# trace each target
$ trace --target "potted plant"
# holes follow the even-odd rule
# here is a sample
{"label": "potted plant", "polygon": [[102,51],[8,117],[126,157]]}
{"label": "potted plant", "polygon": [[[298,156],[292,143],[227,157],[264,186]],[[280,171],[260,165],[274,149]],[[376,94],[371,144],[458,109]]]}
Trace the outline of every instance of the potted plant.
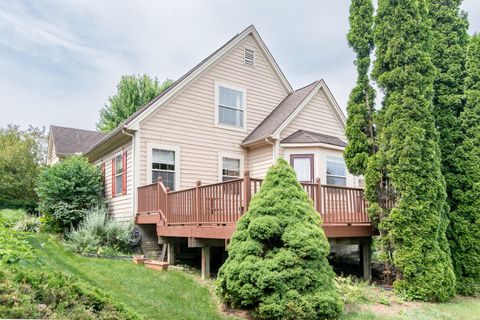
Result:
{"label": "potted plant", "polygon": [[156,260],[152,260],[148,259],[144,261],[145,266],[148,268],[155,270],[164,271],[168,270],[168,268],[169,264],[165,262]]}
{"label": "potted plant", "polygon": [[135,255],[131,258],[134,258],[132,259],[135,264],[144,264],[144,262],[148,259],[143,255]]}

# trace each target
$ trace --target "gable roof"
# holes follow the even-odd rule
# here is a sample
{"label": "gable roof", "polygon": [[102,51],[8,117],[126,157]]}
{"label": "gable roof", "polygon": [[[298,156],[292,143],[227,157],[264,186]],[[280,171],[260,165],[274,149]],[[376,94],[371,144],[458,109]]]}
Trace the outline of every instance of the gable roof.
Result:
{"label": "gable roof", "polygon": [[325,94],[327,101],[342,127],[345,127],[346,117],[331,93],[323,79],[314,82],[288,95],[242,142],[242,145],[245,146],[270,137],[278,138],[278,134],[288,125],[321,88]]}
{"label": "gable roof", "polygon": [[247,36],[252,35],[265,55],[278,77],[288,93],[293,92],[293,89],[268,49],[253,25],[251,25],[240,33],[236,35],[198,64],[173,83],[170,87],[163,91],[144,106],[139,109],[100,141],[86,151],[88,153],[105,142],[109,140],[126,128],[135,127],[136,124],[153,112],[161,105],[173,95],[180,90],[199,75],[207,68],[217,61],[232,48],[246,38]]}
{"label": "gable roof", "polygon": [[311,93],[318,83],[318,80],[308,85],[295,91],[287,96],[265,119],[245,138],[242,144],[246,144],[270,137],[277,129],[307,97]]}
{"label": "gable roof", "polygon": [[106,134],[101,132],[89,130],[56,126],[51,125],[50,129],[50,133],[53,144],[55,148],[55,154],[62,156],[66,156],[73,155],[77,153],[84,153],[94,145],[104,138]]}
{"label": "gable roof", "polygon": [[321,143],[333,145],[342,147],[346,147],[348,143],[346,143],[337,137],[332,136],[318,133],[304,130],[299,130],[280,141],[282,144],[297,143]]}

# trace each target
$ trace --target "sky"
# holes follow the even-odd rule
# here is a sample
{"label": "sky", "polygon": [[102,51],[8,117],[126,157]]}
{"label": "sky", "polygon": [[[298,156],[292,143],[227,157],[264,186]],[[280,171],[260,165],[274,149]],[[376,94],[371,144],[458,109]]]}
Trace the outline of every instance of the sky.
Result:
{"label": "sky", "polygon": [[[240,1],[222,0],[138,1],[116,0],[58,0],[14,1],[0,0],[0,128],[9,124],[17,124],[23,127],[57,125],[88,129],[94,129],[101,109],[109,97],[115,94],[117,82],[123,74],[148,74],[161,80],[178,78],[236,34],[253,23],[294,89],[319,79],[324,79],[344,111],[349,93],[355,81],[354,55],[346,41],[349,1],[307,0],[286,1],[272,0],[246,0]],[[480,30],[480,0],[464,0],[462,8],[469,13],[470,33]]]}

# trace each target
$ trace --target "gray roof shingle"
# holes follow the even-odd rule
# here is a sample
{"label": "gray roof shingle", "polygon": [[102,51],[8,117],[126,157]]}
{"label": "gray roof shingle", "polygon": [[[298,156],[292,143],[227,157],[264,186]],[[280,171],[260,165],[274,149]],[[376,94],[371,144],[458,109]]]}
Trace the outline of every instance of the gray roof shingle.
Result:
{"label": "gray roof shingle", "polygon": [[337,137],[332,136],[318,133],[304,130],[298,130],[289,136],[280,141],[283,143],[323,143],[342,147],[346,147],[348,143],[346,143]]}
{"label": "gray roof shingle", "polygon": [[263,138],[267,138],[273,134],[297,108],[313,90],[320,81],[315,81],[315,82],[297,90],[287,96],[265,119],[245,138],[242,144],[246,144],[257,141]]}
{"label": "gray roof shingle", "polygon": [[105,137],[107,135],[101,132],[88,130],[56,126],[51,125],[50,129],[50,133],[52,136],[53,142],[55,149],[55,153],[58,155],[62,155],[66,156],[75,154],[76,153],[82,153],[82,154]]}

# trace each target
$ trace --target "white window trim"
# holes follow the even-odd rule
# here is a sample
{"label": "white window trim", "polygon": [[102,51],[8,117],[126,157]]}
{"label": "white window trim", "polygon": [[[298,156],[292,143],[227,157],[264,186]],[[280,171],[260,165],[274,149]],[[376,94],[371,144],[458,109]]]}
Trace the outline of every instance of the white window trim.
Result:
{"label": "white window trim", "polygon": [[180,157],[181,155],[180,150],[180,146],[176,145],[168,145],[153,143],[148,142],[147,145],[147,184],[152,184],[152,164],[153,154],[152,150],[155,149],[169,150],[175,152],[175,190],[180,190],[180,180],[181,176],[180,161]]}
{"label": "white window trim", "polygon": [[[122,176],[124,171],[123,164],[123,150],[120,150],[114,154],[115,170],[114,174],[115,184],[115,197],[117,197],[125,195],[127,195],[123,193],[123,176],[122,179],[122,189],[120,193],[118,193],[116,192],[117,184],[117,179],[116,181],[117,176]],[[118,174],[116,173],[117,169],[117,165],[116,160],[119,155],[122,160],[122,173]]]}
{"label": "white window trim", "polygon": [[[221,82],[215,81],[215,127],[230,130],[244,132],[248,131],[247,130],[247,89],[243,87],[235,85],[223,83]],[[243,100],[242,98],[243,106],[243,127],[239,127],[222,124],[219,123],[219,88],[220,86],[239,91],[243,92]]]}
{"label": "white window trim", "polygon": [[[244,50],[244,65],[248,67],[255,68],[256,64],[256,50],[252,48],[249,48],[245,47]],[[245,56],[246,50],[249,50],[253,52],[253,65],[249,65],[245,63]]]}
{"label": "white window trim", "polygon": [[[348,186],[348,180],[347,175],[348,177],[348,171],[346,167],[345,159],[343,157],[334,155],[326,155],[325,160],[325,172],[326,178],[325,183],[327,183],[328,177],[340,178],[344,178],[345,180],[345,186]],[[343,176],[338,175],[328,174],[328,163],[329,161],[338,163],[342,163],[345,167],[345,175]],[[332,158],[342,159],[342,161],[337,160]]]}
{"label": "white window trim", "polygon": [[240,153],[218,152],[218,181],[221,182],[223,181],[223,158],[227,158],[238,159],[240,160],[240,174],[239,178],[242,178],[244,174],[244,154]]}

